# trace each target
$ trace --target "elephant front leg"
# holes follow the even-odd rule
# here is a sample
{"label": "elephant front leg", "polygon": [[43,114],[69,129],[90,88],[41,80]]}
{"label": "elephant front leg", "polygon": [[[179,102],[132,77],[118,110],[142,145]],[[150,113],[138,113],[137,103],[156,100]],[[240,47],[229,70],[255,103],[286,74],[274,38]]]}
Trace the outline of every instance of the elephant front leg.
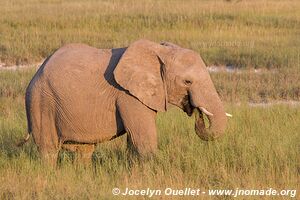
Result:
{"label": "elephant front leg", "polygon": [[157,137],[156,126],[155,122],[156,112],[152,110],[140,102],[140,101],[133,97],[128,95],[124,96],[118,100],[117,105],[119,113],[125,128],[128,135],[128,140],[127,140],[129,148],[137,153],[143,157],[150,155],[156,151],[157,147]]}

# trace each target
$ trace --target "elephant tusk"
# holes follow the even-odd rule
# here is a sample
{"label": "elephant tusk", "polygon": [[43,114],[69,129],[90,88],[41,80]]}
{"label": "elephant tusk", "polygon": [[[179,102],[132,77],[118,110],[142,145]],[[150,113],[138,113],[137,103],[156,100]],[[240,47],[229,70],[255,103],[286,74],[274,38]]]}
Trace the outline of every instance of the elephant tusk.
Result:
{"label": "elephant tusk", "polygon": [[226,114],[227,117],[232,117],[234,115],[227,113]]}
{"label": "elephant tusk", "polygon": [[199,107],[199,109],[207,115],[209,116],[213,116],[213,114],[208,111],[203,107]]}

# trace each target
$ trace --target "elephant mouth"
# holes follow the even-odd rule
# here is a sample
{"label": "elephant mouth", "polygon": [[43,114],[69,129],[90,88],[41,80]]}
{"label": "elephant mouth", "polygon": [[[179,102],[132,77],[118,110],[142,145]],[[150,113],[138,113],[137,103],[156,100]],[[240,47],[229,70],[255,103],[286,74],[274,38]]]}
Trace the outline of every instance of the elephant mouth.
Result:
{"label": "elephant mouth", "polygon": [[196,107],[192,106],[190,97],[191,96],[188,95],[184,96],[184,97],[181,103],[183,110],[189,117],[192,116],[193,113],[195,108]]}
{"label": "elephant mouth", "polygon": [[196,107],[193,106],[191,102],[192,102],[189,95],[186,95],[183,99],[182,104],[181,102],[183,110],[190,118],[196,110],[197,110],[197,112],[201,115],[199,116],[207,115],[207,112],[202,112],[204,111],[200,108]]}
{"label": "elephant mouth", "polygon": [[[186,95],[183,99],[181,103],[181,105],[183,109],[184,112],[187,113],[188,116],[191,117],[195,110],[196,108],[198,112],[199,112],[202,117],[204,115],[209,116],[213,116],[213,114],[211,113],[203,107],[194,107],[191,102],[190,96],[188,95]],[[227,117],[232,117],[233,115],[229,113],[225,112],[227,113],[225,113]]]}
{"label": "elephant mouth", "polygon": [[[202,108],[195,107],[192,105],[191,100],[189,95],[186,95],[183,99],[183,100],[181,104],[184,112],[190,117],[195,113],[195,114],[199,119],[200,117],[203,121],[203,119],[209,117],[207,116],[211,116],[213,115],[206,110],[207,109],[200,107]],[[208,125],[210,125],[209,123]]]}

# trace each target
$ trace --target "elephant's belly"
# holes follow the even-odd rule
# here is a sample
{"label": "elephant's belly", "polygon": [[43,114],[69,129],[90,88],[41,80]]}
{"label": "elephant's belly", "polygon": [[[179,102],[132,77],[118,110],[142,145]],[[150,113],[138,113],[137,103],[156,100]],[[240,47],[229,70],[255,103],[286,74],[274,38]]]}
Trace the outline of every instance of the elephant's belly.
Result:
{"label": "elephant's belly", "polygon": [[61,137],[63,141],[67,141],[83,143],[97,143],[109,140],[116,137],[124,132],[124,128],[120,118],[116,113],[116,111],[112,112],[107,110],[103,114],[103,111],[95,109],[94,111],[88,112],[81,112],[75,111],[67,113],[61,114],[58,120],[57,120],[60,132]]}

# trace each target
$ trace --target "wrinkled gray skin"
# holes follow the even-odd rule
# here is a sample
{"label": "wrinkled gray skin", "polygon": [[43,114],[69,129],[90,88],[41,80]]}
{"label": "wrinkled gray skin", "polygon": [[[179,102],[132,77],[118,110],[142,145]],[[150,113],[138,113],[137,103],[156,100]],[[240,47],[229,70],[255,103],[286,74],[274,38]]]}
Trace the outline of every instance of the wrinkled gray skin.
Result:
{"label": "wrinkled gray skin", "polygon": [[204,140],[214,139],[224,133],[226,122],[224,107],[217,93],[204,63],[199,55],[193,51],[179,47],[170,43],[159,44],[146,40],[138,40],[126,48],[112,49],[98,49],[82,44],[71,44],[61,47],[43,63],[31,81],[26,92],[26,107],[28,122],[28,130],[33,137],[43,160],[55,166],[58,153],[61,148],[77,152],[83,160],[90,160],[95,144],[113,139],[127,132],[128,136],[128,143],[142,156],[153,153],[157,148],[157,134],[155,120],[157,111],[166,111],[169,103],[183,109],[190,117],[194,110],[203,107],[214,115],[209,117],[210,127],[205,129],[203,118],[203,113],[199,110],[200,114],[195,123],[196,133]]}

